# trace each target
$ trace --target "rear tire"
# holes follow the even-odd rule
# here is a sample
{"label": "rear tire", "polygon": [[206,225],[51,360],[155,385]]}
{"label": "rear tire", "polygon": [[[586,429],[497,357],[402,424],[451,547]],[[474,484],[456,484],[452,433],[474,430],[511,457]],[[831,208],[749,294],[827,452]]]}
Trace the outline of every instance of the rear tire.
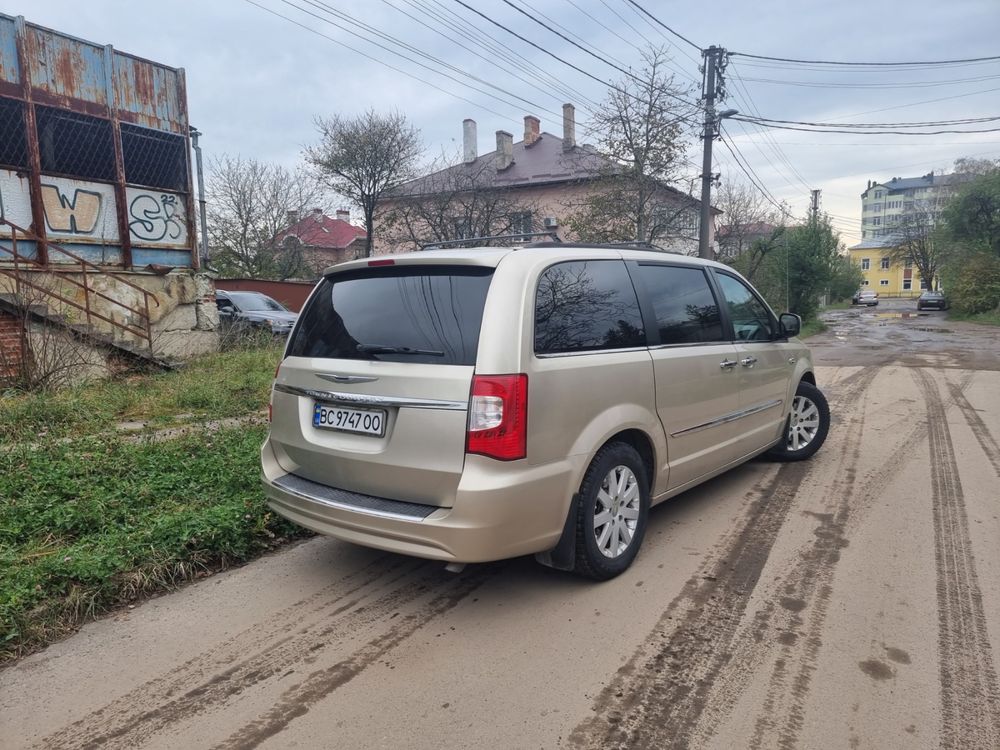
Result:
{"label": "rear tire", "polygon": [[650,497],[646,467],[637,451],[628,444],[617,442],[604,446],[593,459],[583,479],[577,501],[576,516],[576,541],[574,573],[602,582],[623,573],[634,561],[643,540],[648,520]]}
{"label": "rear tire", "polygon": [[792,406],[785,428],[782,441],[767,452],[771,458],[781,461],[796,461],[808,459],[818,451],[827,437],[830,423],[830,415],[828,403],[823,393],[815,386],[802,380],[797,387]]}

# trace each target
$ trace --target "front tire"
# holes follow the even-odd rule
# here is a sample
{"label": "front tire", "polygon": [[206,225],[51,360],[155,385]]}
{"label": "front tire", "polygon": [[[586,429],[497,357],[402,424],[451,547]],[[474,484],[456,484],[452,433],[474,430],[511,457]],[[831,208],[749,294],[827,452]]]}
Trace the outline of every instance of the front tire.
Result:
{"label": "front tire", "polygon": [[638,452],[628,444],[617,442],[604,446],[594,458],[584,477],[577,501],[575,573],[596,580],[608,580],[624,572],[633,562],[641,545],[647,526],[650,501],[649,483],[646,468]]}
{"label": "front tire", "polygon": [[769,451],[768,456],[781,461],[798,461],[810,458],[820,449],[828,434],[830,422],[830,415],[828,402],[820,389],[808,382],[802,380],[797,387],[792,406],[785,428],[783,439]]}

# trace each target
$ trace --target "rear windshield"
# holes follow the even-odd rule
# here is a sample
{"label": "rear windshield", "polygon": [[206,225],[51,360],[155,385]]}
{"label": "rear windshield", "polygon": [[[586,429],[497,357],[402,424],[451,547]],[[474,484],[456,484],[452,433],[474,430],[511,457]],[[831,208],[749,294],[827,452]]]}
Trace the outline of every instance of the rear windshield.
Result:
{"label": "rear windshield", "polygon": [[335,274],[323,280],[303,311],[288,351],[288,356],[460,365],[474,365],[475,361],[485,300],[493,272],[493,268],[426,266],[385,267]]}

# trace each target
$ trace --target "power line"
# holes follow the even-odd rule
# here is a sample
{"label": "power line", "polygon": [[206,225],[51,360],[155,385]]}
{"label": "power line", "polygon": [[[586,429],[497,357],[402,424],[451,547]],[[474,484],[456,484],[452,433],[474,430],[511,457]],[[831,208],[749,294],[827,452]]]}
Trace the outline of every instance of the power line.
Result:
{"label": "power line", "polygon": [[628,0],[626,1],[640,11],[646,16],[673,35],[685,42],[694,48],[700,53],[702,52],[702,47],[696,44],[667,25],[647,11],[644,7],[634,0]]}
{"label": "power line", "polygon": [[438,85],[385,61],[368,54],[349,44],[321,32],[288,16],[284,15],[253,0],[244,0],[245,2],[286,21],[347,49],[364,58],[375,62],[443,93],[466,102],[478,108],[502,118],[506,116],[489,107],[448,90]]}
{"label": "power line", "polygon": [[[470,23],[461,15],[445,5],[441,0],[402,0],[411,7],[474,42],[488,52],[506,61],[516,68],[521,68],[524,59],[511,47],[495,36]],[[529,67],[523,71],[528,76],[537,80],[544,86],[549,87],[564,94],[570,100],[580,101],[586,107],[596,107],[597,103],[578,90],[562,82],[554,76],[544,71]],[[434,3],[432,8],[427,2]]]}
{"label": "power line", "polygon": [[[470,73],[399,39],[381,31],[320,0],[299,0],[313,7],[388,42],[469,79],[559,118],[561,114],[554,111]],[[400,53],[378,42],[366,38],[326,17],[318,15],[287,0],[280,0],[285,4],[368,42],[390,53],[399,56],[462,85],[469,85],[460,80]],[[470,86],[468,87],[488,95],[487,91]],[[512,102],[501,99],[506,105],[517,107]]]}
{"label": "power line", "polygon": [[[647,102],[624,89],[591,73],[548,50],[474,8],[470,6],[462,0],[453,0],[458,4],[495,26],[505,31],[516,38],[591,79],[620,93],[648,106],[652,106],[652,102]],[[664,91],[663,93],[670,97],[678,100],[692,108],[697,109],[697,105],[673,93]],[[696,126],[701,126],[698,122],[694,121],[688,116],[680,116],[676,119],[685,121]],[[628,76],[643,84],[642,80],[637,78],[632,74],[627,72]]]}
{"label": "power line", "polygon": [[720,133],[719,139],[736,161],[737,164],[758,191],[774,206],[784,215],[791,216],[786,207],[780,204],[777,200],[763,184],[759,177],[749,164],[745,164],[736,147],[730,144],[729,140]]}
{"label": "power line", "polygon": [[915,61],[903,62],[899,61],[885,62],[840,61],[820,60],[808,60],[768,56],[738,52],[730,52],[731,55],[763,60],[797,64],[849,66],[856,67],[889,67],[912,66],[943,66],[984,62],[1000,60],[1000,56],[991,56],[974,58],[928,61]]}
{"label": "power line", "polygon": [[1000,127],[996,128],[961,130],[911,131],[885,130],[858,130],[820,129],[777,124],[768,122],[761,122],[745,118],[733,117],[729,119],[747,122],[756,122],[764,127],[805,132],[820,133],[830,133],[860,135],[889,135],[920,136],[950,134],[981,133],[1000,132]]}
{"label": "power line", "polygon": [[753,118],[759,121],[786,124],[806,125],[820,127],[868,128],[873,127],[887,127],[918,128],[936,126],[953,126],[969,124],[976,124],[1000,120],[1000,115],[975,118],[960,118],[949,120],[928,121],[920,122],[886,122],[864,123],[820,122],[797,121],[759,117]]}
{"label": "power line", "polygon": [[870,89],[890,89],[925,88],[967,83],[978,82],[1000,78],[998,75],[991,75],[967,78],[932,81],[906,82],[879,82],[873,83],[853,82],[829,82],[790,80],[744,77],[744,81],[779,85],[783,85],[818,88],[847,88]]}
{"label": "power line", "polygon": [[[614,68],[626,76],[641,84],[643,81],[636,76],[629,70],[618,65],[574,41],[568,37],[514,4],[509,0],[501,0],[507,5],[514,9],[527,18],[600,61]],[[664,89],[663,93],[670,97],[683,102],[691,106],[697,106],[679,96]],[[486,16],[482,16],[496,25],[501,25]],[[455,1],[467,8],[472,9],[460,0]],[[479,11],[475,11],[478,15],[483,15]]]}
{"label": "power line", "polygon": [[[419,24],[457,45],[466,51],[529,86],[538,90],[555,99],[559,98],[553,91],[551,86],[544,86],[537,82],[533,82],[508,66],[504,66],[495,58],[499,56],[494,52],[492,56],[486,55],[465,44],[462,40],[445,32],[402,8],[393,4],[390,0],[380,0],[386,5]],[[481,43],[473,41],[473,43],[481,44]]]}

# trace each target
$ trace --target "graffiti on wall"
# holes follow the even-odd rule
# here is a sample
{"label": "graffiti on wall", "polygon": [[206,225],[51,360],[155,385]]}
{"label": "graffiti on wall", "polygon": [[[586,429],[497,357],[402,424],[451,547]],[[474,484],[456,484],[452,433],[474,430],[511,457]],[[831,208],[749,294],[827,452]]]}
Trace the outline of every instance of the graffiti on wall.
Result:
{"label": "graffiti on wall", "polygon": [[[112,185],[42,175],[42,204],[47,236],[57,242],[114,245],[119,244],[116,196]],[[147,246],[187,248],[188,237],[184,196],[163,191],[126,187],[126,200],[130,241],[133,246]],[[33,221],[28,180],[9,170],[0,170],[0,217],[24,228],[29,228]],[[10,234],[0,226],[0,236]]]}
{"label": "graffiti on wall", "polygon": [[94,232],[101,214],[102,196],[98,191],[75,189],[71,198],[61,192],[57,185],[43,183],[41,187],[42,199],[48,233],[82,234],[89,235]]}
{"label": "graffiti on wall", "polygon": [[176,241],[185,234],[182,224],[179,220],[177,195],[159,194],[159,201],[153,194],[141,194],[130,201],[129,208],[130,221],[129,226],[131,235],[150,242]]}

